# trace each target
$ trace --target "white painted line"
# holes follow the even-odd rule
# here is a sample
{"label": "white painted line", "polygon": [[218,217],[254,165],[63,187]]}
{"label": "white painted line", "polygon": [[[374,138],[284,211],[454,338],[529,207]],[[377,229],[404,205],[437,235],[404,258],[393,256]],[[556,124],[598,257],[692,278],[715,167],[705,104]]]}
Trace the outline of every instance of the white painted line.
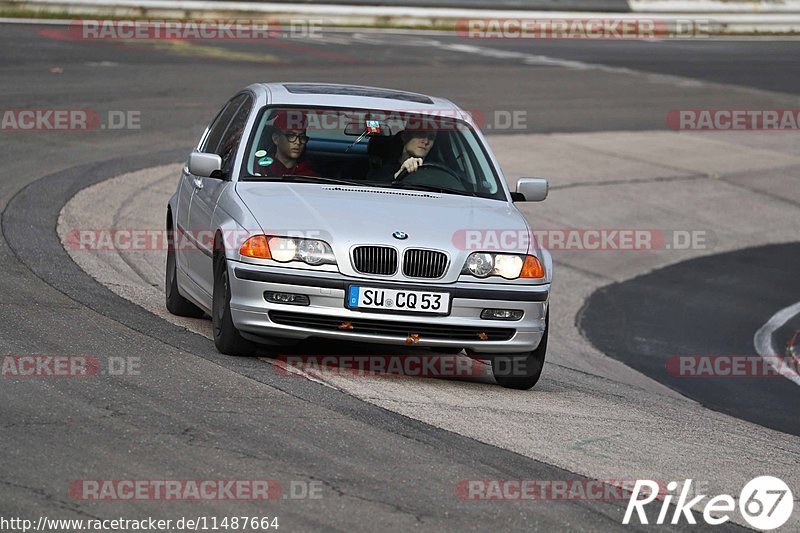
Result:
{"label": "white painted line", "polygon": [[[754,344],[757,352],[774,370],[779,371],[775,364],[775,357],[778,353],[772,343],[772,336],[776,330],[780,328],[800,312],[800,301],[780,311],[771,317],[769,321],[757,331],[754,337]],[[796,384],[800,386],[800,376],[791,368],[784,366],[781,373],[785,377]]]}
{"label": "white painted line", "polygon": [[[648,81],[654,83],[663,83],[683,88],[690,87],[731,87],[730,85],[677,75],[656,73],[609,65],[557,58],[536,54],[512,51],[466,44],[452,44],[440,43],[438,47],[445,50],[477,55],[490,58],[519,60],[522,64],[532,66],[549,66],[581,71],[593,70],[613,74],[637,76],[642,76]],[[736,90],[752,94],[773,96],[778,93],[749,87],[735,86]],[[353,37],[358,38],[356,33]]]}

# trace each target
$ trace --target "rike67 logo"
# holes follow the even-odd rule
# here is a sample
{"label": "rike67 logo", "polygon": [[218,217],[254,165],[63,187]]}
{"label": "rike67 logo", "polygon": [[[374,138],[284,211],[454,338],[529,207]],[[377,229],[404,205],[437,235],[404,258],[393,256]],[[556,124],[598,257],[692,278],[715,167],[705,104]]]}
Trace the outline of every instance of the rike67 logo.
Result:
{"label": "rike67 logo", "polygon": [[[758,530],[767,531],[779,528],[790,519],[793,509],[793,495],[789,487],[781,479],[770,476],[760,476],[749,481],[744,487],[739,495],[738,506],[739,511],[748,524]],[[692,480],[687,478],[682,487],[675,480],[667,484],[667,489],[655,524],[662,525],[667,522],[673,495],[680,493],[669,523],[678,524],[683,516],[688,524],[696,524],[696,520],[690,511],[701,503],[707,496],[701,493],[690,499]],[[630,498],[622,523],[629,524],[635,510],[640,524],[649,524],[644,508],[659,496],[659,483],[649,480],[637,480]],[[737,506],[736,501],[731,495],[723,494],[710,498],[702,507],[702,518],[708,525],[718,525],[729,521],[731,513],[735,511]],[[665,494],[661,486],[661,494]],[[640,499],[641,494],[646,495]]]}

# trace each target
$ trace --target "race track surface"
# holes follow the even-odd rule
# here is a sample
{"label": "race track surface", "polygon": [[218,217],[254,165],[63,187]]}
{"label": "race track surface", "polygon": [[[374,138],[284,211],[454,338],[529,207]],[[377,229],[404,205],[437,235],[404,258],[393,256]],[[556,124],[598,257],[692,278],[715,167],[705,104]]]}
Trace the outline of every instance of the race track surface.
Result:
{"label": "race track surface", "polygon": [[[775,312],[796,302],[799,293],[797,267],[800,260],[800,246],[794,243],[753,248],[682,262],[634,279],[603,288],[591,297],[579,319],[580,326],[594,345],[631,366],[711,408],[794,435],[800,435],[800,421],[794,412],[786,407],[787,400],[798,395],[797,385],[781,377],[743,377],[735,379],[727,377],[691,378],[666,371],[671,359],[685,355],[754,356],[753,335]],[[789,338],[788,331],[797,331],[789,325],[776,344],[783,347]],[[755,281],[769,278],[769,283]]]}

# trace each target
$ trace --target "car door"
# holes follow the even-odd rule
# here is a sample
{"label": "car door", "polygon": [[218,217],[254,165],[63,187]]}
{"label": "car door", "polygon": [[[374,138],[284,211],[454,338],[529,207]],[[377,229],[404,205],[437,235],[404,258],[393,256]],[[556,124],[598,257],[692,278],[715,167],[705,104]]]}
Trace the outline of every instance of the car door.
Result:
{"label": "car door", "polygon": [[[176,217],[176,230],[179,234],[175,241],[183,243],[176,248],[177,265],[188,274],[192,280],[196,281],[191,274],[192,269],[190,265],[194,262],[199,251],[196,246],[197,231],[189,227],[189,213],[191,201],[198,187],[202,186],[201,180],[190,173],[187,164],[182,168],[181,180]],[[203,151],[212,142],[218,143],[233,115],[240,104],[228,101],[217,114],[206,129],[196,150]]]}
{"label": "car door", "polygon": [[224,130],[220,128],[211,132],[201,148],[201,152],[218,154],[222,160],[222,167],[219,177],[201,177],[193,176],[193,193],[189,209],[188,225],[197,235],[197,245],[200,253],[194,253],[189,265],[191,276],[200,287],[210,295],[213,290],[213,266],[212,261],[214,228],[211,223],[218,200],[225,188],[230,185],[230,176],[235,161],[245,125],[252,109],[253,100],[249,94],[240,94],[232,99],[220,117],[220,122],[226,122]]}

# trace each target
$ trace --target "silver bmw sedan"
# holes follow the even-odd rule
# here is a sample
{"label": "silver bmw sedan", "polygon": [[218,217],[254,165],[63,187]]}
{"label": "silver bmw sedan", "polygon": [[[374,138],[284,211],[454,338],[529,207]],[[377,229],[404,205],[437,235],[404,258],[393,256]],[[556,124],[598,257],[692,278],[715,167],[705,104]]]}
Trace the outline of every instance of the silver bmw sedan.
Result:
{"label": "silver bmw sedan", "polygon": [[262,345],[273,345],[315,337],[384,344],[420,346],[490,361],[498,384],[515,389],[531,389],[540,378],[547,348],[549,295],[553,267],[550,253],[539,247],[527,221],[514,204],[546,199],[549,183],[541,178],[520,178],[513,193],[474,118],[448,100],[402,91],[359,86],[300,83],[252,84],[229,100],[210,123],[188,160],[165,214],[170,244],[166,272],[166,306],[171,313],[183,316],[211,316],[216,348],[227,355],[249,355]]}

